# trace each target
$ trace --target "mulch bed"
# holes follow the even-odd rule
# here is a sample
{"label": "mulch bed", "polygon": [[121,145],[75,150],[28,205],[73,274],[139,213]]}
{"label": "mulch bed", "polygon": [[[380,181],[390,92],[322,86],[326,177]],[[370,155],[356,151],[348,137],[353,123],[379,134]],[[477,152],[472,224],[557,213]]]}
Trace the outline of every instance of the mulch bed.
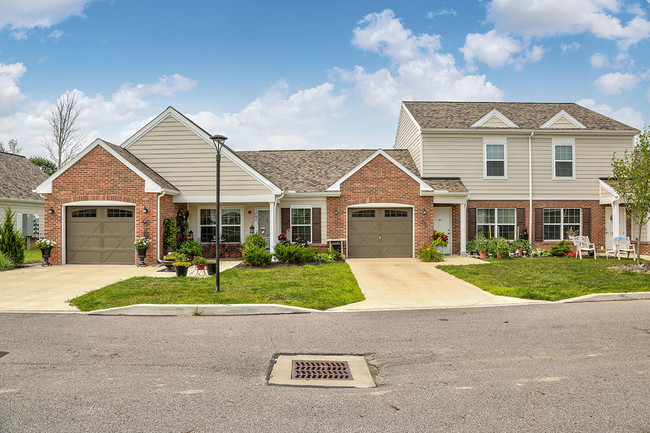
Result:
{"label": "mulch bed", "polygon": [[296,267],[308,265],[321,265],[328,264],[328,262],[304,262],[292,264],[288,264],[279,262],[273,262],[269,265],[264,267],[250,265],[242,262],[237,265],[233,268],[250,269],[269,269],[279,267]]}
{"label": "mulch bed", "polygon": [[650,273],[650,267],[646,266],[643,264],[639,265],[620,265],[607,268],[610,270],[622,272],[625,271],[639,273]]}

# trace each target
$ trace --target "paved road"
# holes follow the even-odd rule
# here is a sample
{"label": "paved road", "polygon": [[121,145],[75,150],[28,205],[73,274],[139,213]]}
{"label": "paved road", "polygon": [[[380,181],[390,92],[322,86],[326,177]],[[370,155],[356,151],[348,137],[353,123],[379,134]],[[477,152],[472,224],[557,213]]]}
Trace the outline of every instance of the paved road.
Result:
{"label": "paved road", "polygon": [[[109,317],[39,314],[0,314],[0,351],[10,352],[0,359],[0,432],[220,432],[351,431],[378,432],[399,431],[520,432],[524,431],[565,432],[650,432],[650,300],[572,304],[550,304],[439,310],[394,311],[241,317]],[[377,389],[312,389],[268,386],[265,381],[270,359],[277,352],[370,353],[379,372]]]}

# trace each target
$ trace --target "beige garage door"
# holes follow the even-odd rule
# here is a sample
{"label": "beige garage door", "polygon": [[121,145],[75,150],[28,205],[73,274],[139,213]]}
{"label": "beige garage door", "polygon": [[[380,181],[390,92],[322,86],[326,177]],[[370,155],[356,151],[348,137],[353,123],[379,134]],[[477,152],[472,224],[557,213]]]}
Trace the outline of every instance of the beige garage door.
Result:
{"label": "beige garage door", "polygon": [[400,208],[396,209],[386,208],[376,209],[350,209],[348,217],[348,257],[413,257],[413,236],[412,209]]}
{"label": "beige garage door", "polygon": [[67,263],[74,264],[133,264],[135,260],[135,251],[133,245],[135,234],[135,220],[133,207],[68,207],[66,215],[66,245]]}

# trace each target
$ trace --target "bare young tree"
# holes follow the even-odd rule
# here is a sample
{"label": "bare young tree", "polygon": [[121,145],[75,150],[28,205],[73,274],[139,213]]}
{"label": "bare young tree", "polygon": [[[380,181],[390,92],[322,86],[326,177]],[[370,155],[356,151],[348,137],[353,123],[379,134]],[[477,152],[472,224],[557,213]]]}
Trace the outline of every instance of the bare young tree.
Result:
{"label": "bare young tree", "polygon": [[0,152],[4,152],[19,155],[22,149],[22,148],[18,146],[18,141],[15,139],[10,139],[8,142],[8,149],[5,149],[4,144],[1,140],[0,143]]}
{"label": "bare young tree", "polygon": [[48,119],[51,135],[44,138],[44,146],[49,158],[57,164],[57,169],[74,157],[79,150],[85,137],[79,131],[76,125],[77,120],[81,112],[74,92],[67,92],[58,99],[56,106],[51,109]]}

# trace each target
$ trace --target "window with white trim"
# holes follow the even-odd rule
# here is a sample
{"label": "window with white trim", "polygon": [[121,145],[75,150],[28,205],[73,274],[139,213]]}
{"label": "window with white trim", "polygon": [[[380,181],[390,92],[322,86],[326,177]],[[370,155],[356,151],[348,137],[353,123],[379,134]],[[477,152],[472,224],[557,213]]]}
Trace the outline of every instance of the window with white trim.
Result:
{"label": "window with white trim", "polygon": [[577,208],[569,208],[567,209],[544,209],[543,214],[544,226],[543,230],[544,236],[544,241],[553,241],[568,240],[571,233],[581,234],[581,209]]}
{"label": "window with white trim", "polygon": [[575,179],[575,144],[570,140],[558,140],[553,140],[553,178],[562,179]]}
{"label": "window with white trim", "polygon": [[516,222],[515,219],[515,208],[487,208],[483,209],[479,208],[477,211],[477,234],[481,234],[487,238],[501,237],[510,240],[515,240],[515,235]]}
{"label": "window with white trim", "polygon": [[216,209],[200,209],[199,221],[199,225],[200,241],[205,243],[208,242],[215,242],[216,221],[215,219]]}
{"label": "window with white trim", "polygon": [[309,243],[312,241],[312,208],[295,208],[291,207],[291,241],[296,243],[299,238]]}
{"label": "window with white trim", "polygon": [[488,179],[490,178],[503,179],[507,178],[507,139],[503,137],[484,137],[484,178]]}
{"label": "window with white trim", "polygon": [[228,209],[221,209],[221,239],[227,243],[241,243],[241,209],[230,208]]}

